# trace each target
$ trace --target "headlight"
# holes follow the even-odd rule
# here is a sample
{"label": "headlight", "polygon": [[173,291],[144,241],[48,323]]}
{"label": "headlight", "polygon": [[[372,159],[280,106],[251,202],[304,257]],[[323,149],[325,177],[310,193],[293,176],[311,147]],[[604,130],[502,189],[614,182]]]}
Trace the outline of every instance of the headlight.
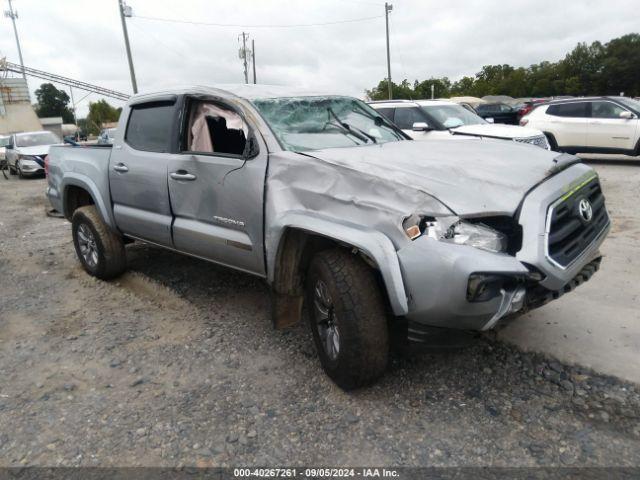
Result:
{"label": "headlight", "polygon": [[436,240],[451,243],[470,246],[484,250],[494,252],[503,252],[507,250],[507,237],[500,232],[481,224],[476,224],[472,223],[452,217],[448,217],[440,219],[428,219],[423,218],[416,222],[416,216],[412,215],[406,219],[403,224],[406,233],[412,240],[420,236],[425,235]]}
{"label": "headlight", "polygon": [[40,166],[34,157],[30,156],[22,155],[19,158],[20,163],[24,166],[35,167],[39,168]]}

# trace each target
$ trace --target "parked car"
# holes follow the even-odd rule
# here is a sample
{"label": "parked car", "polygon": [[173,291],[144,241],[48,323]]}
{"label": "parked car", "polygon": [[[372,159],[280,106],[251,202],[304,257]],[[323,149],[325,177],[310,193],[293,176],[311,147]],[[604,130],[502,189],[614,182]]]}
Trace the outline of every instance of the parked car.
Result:
{"label": "parked car", "polygon": [[9,143],[6,147],[6,155],[10,173],[19,175],[22,177],[44,174],[45,170],[45,158],[49,151],[51,145],[59,144],[60,140],[54,133],[47,131],[36,131],[12,134]]}
{"label": "parked car", "polygon": [[125,240],[140,240],[265,278],[272,291],[272,319],[277,329],[300,322],[304,304],[323,369],[340,387],[349,389],[370,383],[384,373],[388,360],[390,327],[403,328],[410,342],[423,342],[444,329],[489,330],[508,317],[535,308],[574,289],[597,271],[602,257],[598,250],[611,226],[596,172],[573,156],[501,141],[431,141],[428,147],[411,139],[367,104],[351,97],[326,95],[282,87],[243,85],[220,88],[194,87],[133,96],[123,109],[112,148],[53,146],[50,153],[47,195],[53,207],[71,221],[74,247],[86,272],[103,280],[115,277],[126,269]]}
{"label": "parked car", "polygon": [[575,153],[613,153],[640,156],[640,102],[626,97],[589,97],[587,98],[573,98],[568,100],[554,101],[538,106],[531,112],[520,120],[520,124],[539,129],[546,134],[553,149]]}
{"label": "parked car", "polygon": [[514,106],[518,113],[518,118],[521,118],[526,115],[535,108],[536,105],[548,101],[547,99],[537,98],[532,99],[523,101]]}
{"label": "parked car", "polygon": [[503,103],[484,103],[476,106],[475,109],[479,116],[486,119],[491,122],[505,124],[518,125],[518,110],[515,109],[510,105]]}
{"label": "parked car", "polygon": [[100,145],[109,145],[113,144],[113,140],[114,140],[117,129],[115,128],[108,128],[110,129],[105,129],[101,131],[98,137],[97,143]]}
{"label": "parked car", "polygon": [[463,139],[471,137],[480,137],[512,140],[523,143],[527,143],[549,149],[549,144],[544,134],[538,130],[518,126],[491,124],[473,112],[461,105],[453,102],[440,100],[419,100],[415,101],[400,100],[396,101],[379,101],[369,103],[373,108],[394,123],[408,135],[416,140],[425,140],[435,138],[450,138]]}
{"label": "parked car", "polygon": [[9,144],[10,140],[10,136],[0,136],[0,161],[4,162],[6,159],[6,146]]}

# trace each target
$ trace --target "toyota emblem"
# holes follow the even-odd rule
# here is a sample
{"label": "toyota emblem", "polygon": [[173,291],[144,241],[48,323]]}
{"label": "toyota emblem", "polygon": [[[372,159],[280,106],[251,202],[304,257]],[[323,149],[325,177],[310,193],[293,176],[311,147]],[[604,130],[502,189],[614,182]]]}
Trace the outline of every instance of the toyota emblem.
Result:
{"label": "toyota emblem", "polygon": [[592,206],[590,202],[586,199],[582,199],[579,203],[579,213],[582,218],[585,222],[590,222],[592,218],[593,214]]}

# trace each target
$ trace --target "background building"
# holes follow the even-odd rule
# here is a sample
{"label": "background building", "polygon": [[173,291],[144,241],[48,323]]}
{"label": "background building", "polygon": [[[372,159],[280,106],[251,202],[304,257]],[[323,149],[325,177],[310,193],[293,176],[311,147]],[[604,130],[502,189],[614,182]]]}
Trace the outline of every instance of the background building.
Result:
{"label": "background building", "polygon": [[5,134],[23,131],[31,131],[42,130],[42,126],[31,104],[30,99],[27,82],[24,78],[0,78],[0,134]]}

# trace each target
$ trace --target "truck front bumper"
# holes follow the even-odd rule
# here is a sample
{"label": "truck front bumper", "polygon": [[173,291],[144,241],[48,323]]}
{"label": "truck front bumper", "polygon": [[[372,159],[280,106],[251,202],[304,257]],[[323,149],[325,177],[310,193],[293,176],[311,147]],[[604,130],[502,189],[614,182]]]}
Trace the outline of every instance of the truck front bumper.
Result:
{"label": "truck front bumper", "polygon": [[[463,245],[457,245],[423,236],[397,251],[408,301],[407,320],[415,325],[474,330],[492,329],[502,318],[537,307],[564,294],[590,278],[599,267],[601,258],[599,248],[610,229],[609,218],[596,174],[588,166],[577,164],[553,176],[531,191],[523,200],[517,219],[522,228],[522,247],[514,256],[503,253],[494,253]],[[572,249],[574,254],[564,265],[555,260],[550,252],[551,238],[558,238]],[[577,224],[580,204],[586,201],[593,215]],[[554,209],[565,211],[558,224],[553,216]],[[573,230],[559,238],[570,220]],[[479,286],[485,289],[479,296]]]}
{"label": "truck front bumper", "polygon": [[[504,318],[536,308],[570,291],[591,277],[599,267],[601,256],[597,249],[593,250],[572,278],[567,277],[560,288],[552,290],[544,286],[547,276],[536,268],[529,267],[511,255],[493,253],[466,246],[448,244],[426,237],[420,237],[397,253],[399,258],[409,305],[409,312],[406,316],[409,323],[409,338],[420,342],[423,327],[437,327],[481,331],[493,328]],[[484,295],[477,296],[477,286],[486,281],[488,286]]]}

